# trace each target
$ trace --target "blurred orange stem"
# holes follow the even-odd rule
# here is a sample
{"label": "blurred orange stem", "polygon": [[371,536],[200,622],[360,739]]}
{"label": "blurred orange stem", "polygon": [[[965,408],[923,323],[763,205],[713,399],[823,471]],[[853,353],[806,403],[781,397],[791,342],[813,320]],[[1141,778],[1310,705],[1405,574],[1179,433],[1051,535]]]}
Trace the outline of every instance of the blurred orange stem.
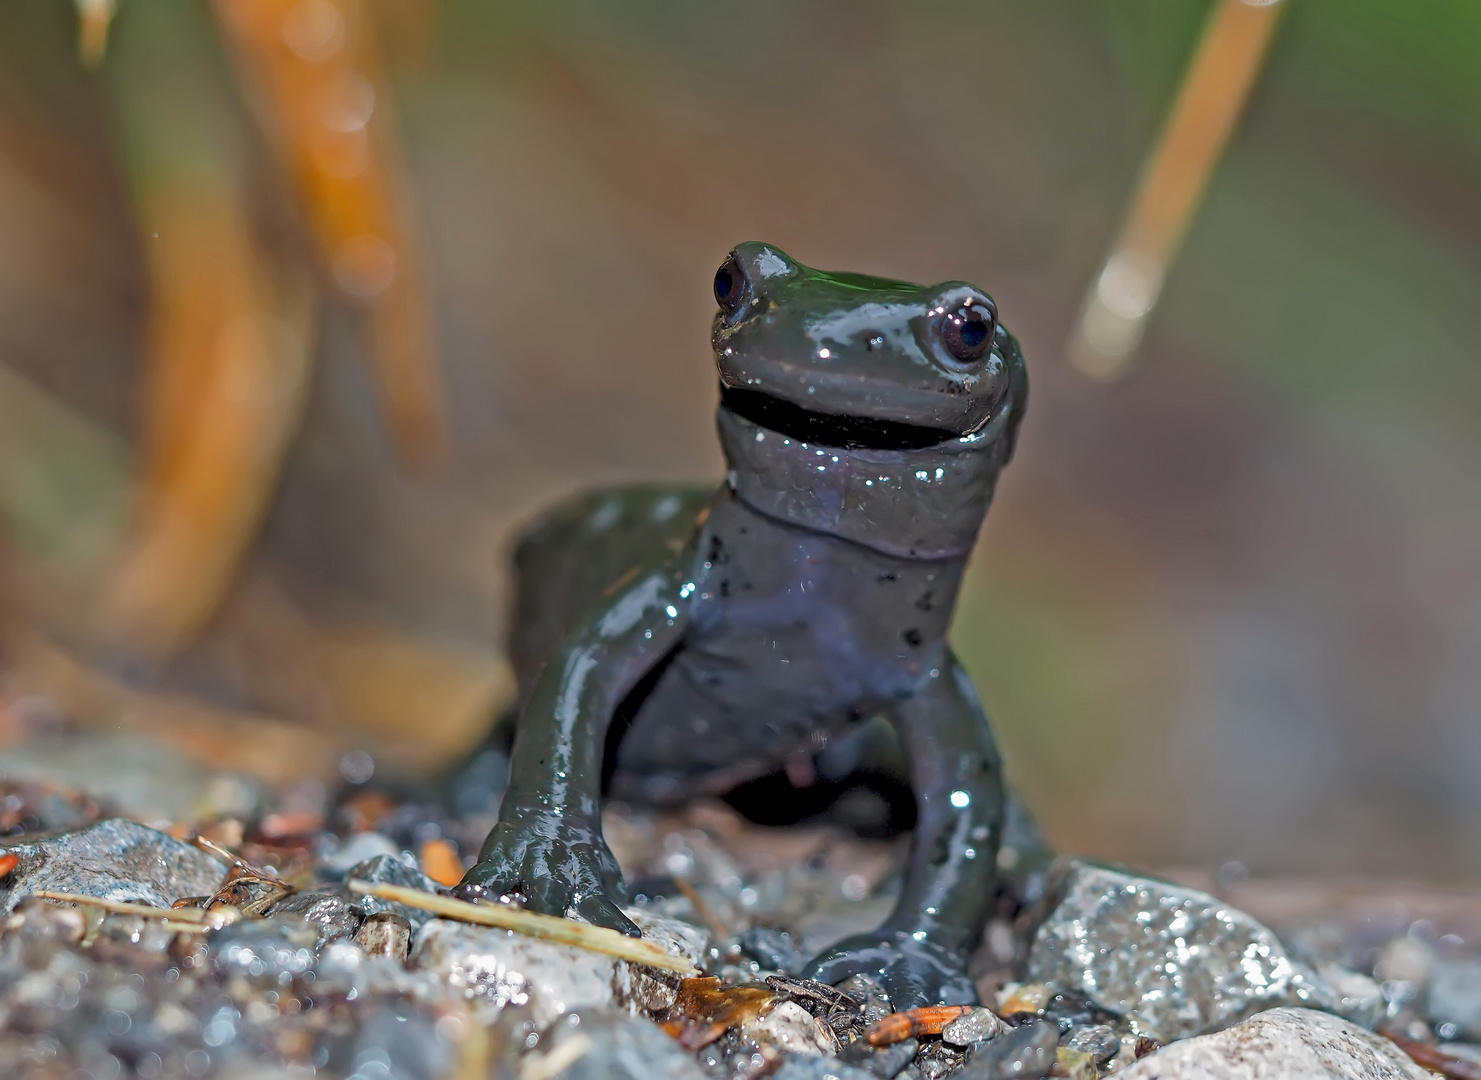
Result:
{"label": "blurred orange stem", "polygon": [[96,69],[103,61],[106,51],[109,28],[117,9],[116,0],[74,0],[78,15],[78,59],[83,66],[90,69]]}
{"label": "blurred orange stem", "polygon": [[146,248],[152,295],[144,407],[143,465],[137,485],[137,522],[130,548],[104,592],[104,624],[166,655],[190,639],[225,595],[276,486],[281,460],[302,410],[308,374],[307,310],[291,321],[280,319],[249,236],[243,207],[229,190],[184,186],[158,191],[137,209],[149,243]]}
{"label": "blurred orange stem", "polygon": [[321,263],[340,293],[366,311],[382,408],[403,455],[413,463],[427,463],[439,453],[445,436],[440,379],[428,296],[389,105],[390,95],[364,0],[213,0],[213,10],[264,126],[296,191]]}
{"label": "blurred orange stem", "polygon": [[1088,297],[1070,347],[1071,358],[1084,373],[1099,378],[1115,378],[1123,372],[1141,338],[1146,319],[1157,302],[1168,266],[1175,258],[1221,154],[1232,133],[1258,75],[1284,4],[1279,0],[1218,0],[1209,18],[1166,125],[1142,175],[1119,234]]}
{"label": "blurred orange stem", "polygon": [[283,457],[297,428],[308,383],[311,309],[309,279],[294,281],[263,254],[254,235],[239,142],[240,121],[222,81],[211,23],[192,0],[154,0],[126,6],[115,23],[109,61],[102,70],[123,170],[130,186],[149,288],[150,303],[141,399],[142,412],[130,535],[101,593],[96,617],[102,629],[131,650],[164,659],[188,644],[225,597],[276,488]]}

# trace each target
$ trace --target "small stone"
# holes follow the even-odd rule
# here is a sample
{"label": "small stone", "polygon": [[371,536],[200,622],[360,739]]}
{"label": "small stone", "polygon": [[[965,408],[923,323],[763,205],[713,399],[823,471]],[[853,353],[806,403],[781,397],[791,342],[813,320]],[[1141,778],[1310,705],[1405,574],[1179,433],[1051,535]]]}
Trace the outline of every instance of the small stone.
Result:
{"label": "small stone", "polygon": [[347,901],[337,893],[321,889],[294,892],[273,905],[267,914],[277,916],[297,916],[318,929],[316,949],[321,950],[333,942],[353,937],[365,919],[362,908]]}
{"label": "small stone", "polygon": [[[439,1033],[437,1010],[401,1002],[389,1003],[372,1002],[355,1011],[353,1023],[333,1028],[317,1051],[325,1056],[318,1070],[319,1075],[346,1076],[380,1080],[421,1080],[459,1075],[455,1045]],[[315,1076],[315,1069],[311,1066],[307,1069],[295,1069],[291,1075],[302,1078]]]}
{"label": "small stone", "polygon": [[936,1039],[924,1042],[911,1068],[924,1080],[937,1080],[957,1074],[968,1057],[968,1052],[945,1044]]}
{"label": "small stone", "polygon": [[941,1034],[942,1042],[959,1047],[966,1047],[972,1044],[997,1037],[1009,1030],[1009,1026],[991,1010],[983,1007],[978,1007],[952,1021],[943,1028]]}
{"label": "small stone", "polygon": [[742,1036],[791,1055],[835,1055],[840,1048],[837,1038],[828,1025],[815,1018],[796,1001],[782,1001],[756,1022],[743,1025],[740,1030]]}
{"label": "small stone", "polygon": [[[375,884],[391,884],[436,893],[441,887],[416,867],[390,855],[381,854],[351,867],[345,874],[346,880],[357,880]],[[357,894],[354,901],[367,917],[382,912],[392,912],[406,919],[415,932],[433,920],[433,914],[427,911],[373,896]]]}
{"label": "small stone", "polygon": [[208,853],[167,834],[123,818],[111,818],[77,831],[5,846],[4,850],[19,857],[19,865],[0,882],[0,911],[10,912],[22,897],[41,890],[73,893],[113,900],[137,902],[156,907],[168,907],[179,898],[214,893],[227,869]]}
{"label": "small stone", "polygon": [[909,1039],[885,1047],[873,1048],[862,1038],[850,1043],[841,1050],[839,1056],[840,1060],[863,1069],[879,1080],[892,1080],[904,1070],[915,1057],[920,1047],[919,1040]]}
{"label": "small stone", "polygon": [[832,1057],[802,1057],[788,1056],[777,1071],[771,1074],[772,1080],[878,1080],[875,1073]]}
{"label": "small stone", "polygon": [[323,950],[315,967],[315,985],[326,992],[347,993],[352,999],[378,995],[402,995],[446,1008],[454,993],[448,985],[431,973],[423,971],[409,971],[401,959],[367,954],[359,945],[349,940],[340,940],[332,943]]}
{"label": "small stone", "polygon": [[387,957],[403,962],[409,954],[412,930],[409,922],[403,917],[393,912],[380,912],[368,917],[355,935],[355,943],[369,956]]}
{"label": "small stone", "polygon": [[969,1055],[967,1068],[962,1074],[962,1080],[1041,1080],[1049,1075],[1057,1062],[1058,1032],[1056,1025],[1042,1021],[1031,1021],[989,1041],[976,1044]]}
{"label": "small stone", "polygon": [[1025,1015],[1039,1015],[1045,1010],[1053,996],[1053,991],[1047,984],[1042,983],[1012,983],[1003,987],[998,1012],[1002,1017]]}
{"label": "small stone", "polygon": [[354,877],[367,865],[381,856],[399,860],[402,849],[388,837],[378,832],[356,832],[347,837],[339,847],[322,858],[319,865],[320,872],[329,878]]}
{"label": "small stone", "polygon": [[885,991],[881,982],[872,976],[863,974],[854,974],[837,983],[836,989],[862,1003],[861,1018],[864,1025],[871,1024],[894,1011],[888,995]]}
{"label": "small stone", "polygon": [[[705,1075],[696,1062],[654,1024],[622,1014],[596,1012],[573,1014],[554,1026],[540,1044],[537,1059],[526,1058],[519,1075],[558,1076],[565,1080],[704,1080]],[[552,1066],[568,1061],[558,1072]]]}
{"label": "small stone", "polygon": [[1419,988],[1427,984],[1436,960],[1435,949],[1427,943],[1405,933],[1391,939],[1384,945],[1374,966],[1374,975],[1380,980],[1394,982],[1408,982]]}
{"label": "small stone", "polygon": [[1481,959],[1462,960],[1440,960],[1435,962],[1431,970],[1427,1009],[1431,1022],[1438,1026],[1444,1024],[1454,1025],[1458,1035],[1481,1040]]}
{"label": "small stone", "polygon": [[1097,1008],[1126,1017],[1133,1031],[1166,1041],[1221,1029],[1251,1014],[1280,1005],[1309,1005],[1335,1011],[1343,1007],[1342,997],[1309,967],[1294,959],[1271,931],[1249,916],[1198,890],[1076,860],[1064,860],[1056,866],[1048,895],[1060,898],[1035,934],[1027,962],[1027,977],[1064,993],[1084,997]]}
{"label": "small stone", "polygon": [[1060,1046],[1056,1053],[1057,1068],[1054,1074],[1067,1077],[1071,1080],[1097,1080],[1098,1072],[1096,1059],[1089,1053]]}
{"label": "small stone", "polygon": [[1432,1080],[1431,1074],[1411,1061],[1397,1046],[1352,1022],[1315,1010],[1282,1007],[1263,1012],[1226,1030],[1176,1042],[1114,1074],[1121,1080]]}
{"label": "small stone", "polygon": [[316,959],[315,946],[317,939],[317,929],[294,917],[239,921],[210,936],[207,945],[208,953],[220,967],[236,970],[267,985],[276,985],[281,975],[299,975],[313,967]]}
{"label": "small stone", "polygon": [[1104,1025],[1080,1025],[1072,1028],[1061,1037],[1060,1042],[1061,1047],[1090,1054],[1098,1065],[1104,1065],[1117,1055],[1120,1049],[1120,1039],[1111,1027]]}
{"label": "small stone", "polygon": [[1372,977],[1334,962],[1318,963],[1315,969],[1317,976],[1331,988],[1335,999],[1328,1009],[1371,1030],[1377,1028],[1385,1015],[1387,1004],[1382,988]]}
{"label": "small stone", "polygon": [[17,929],[28,938],[53,939],[71,944],[81,942],[88,928],[87,917],[82,909],[74,907],[64,907],[33,896],[27,896],[18,901],[5,929]]}

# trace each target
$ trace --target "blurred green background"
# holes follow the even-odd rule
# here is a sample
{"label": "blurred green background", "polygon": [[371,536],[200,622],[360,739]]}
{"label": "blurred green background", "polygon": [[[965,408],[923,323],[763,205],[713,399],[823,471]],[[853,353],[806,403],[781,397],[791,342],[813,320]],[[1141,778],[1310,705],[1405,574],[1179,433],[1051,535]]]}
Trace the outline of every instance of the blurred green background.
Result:
{"label": "blurred green background", "polygon": [[[1148,864],[1240,862],[1255,872],[1405,873],[1445,880],[1481,878],[1481,5],[1458,0],[1291,0],[1265,70],[1172,272],[1133,373],[1111,387],[1084,380],[1065,360],[1065,340],[1194,47],[1209,5],[1184,0],[910,3],[798,0],[743,4],[441,1],[416,57],[391,60],[396,113],[435,309],[450,426],[444,467],[421,475],[400,466],[380,420],[350,312],[326,302],[309,401],[250,563],[314,619],[374,618],[471,653],[496,651],[502,639],[507,539],[539,507],[578,487],[611,480],[718,477],[708,336],[712,271],[735,241],[764,238],[810,264],[926,281],[966,278],[993,294],[1028,357],[1034,394],[1017,455],[989,517],[958,614],[954,638],[994,717],[1011,773],[1057,846]],[[138,440],[136,401],[148,298],[107,76],[77,66],[73,12],[59,0],[26,0],[0,9],[0,363],[16,382],[0,382],[0,486],[10,577],[25,577],[46,545],[90,542],[75,523],[119,512],[116,483],[94,473]],[[211,666],[212,632],[154,679],[229,698],[233,682]],[[43,399],[66,415],[15,435]],[[121,50],[127,21],[151,0],[124,0],[113,32]],[[199,42],[207,71],[223,63]]]}

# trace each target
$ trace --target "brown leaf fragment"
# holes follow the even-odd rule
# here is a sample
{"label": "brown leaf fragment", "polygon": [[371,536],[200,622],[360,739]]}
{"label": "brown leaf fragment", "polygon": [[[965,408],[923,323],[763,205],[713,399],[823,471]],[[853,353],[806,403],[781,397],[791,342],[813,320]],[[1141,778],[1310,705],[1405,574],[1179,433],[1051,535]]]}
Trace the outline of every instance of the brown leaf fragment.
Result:
{"label": "brown leaf fragment", "polygon": [[729,1030],[764,1017],[783,997],[768,988],[757,986],[726,987],[717,977],[697,977],[683,980],[680,984],[677,1000],[661,1022],[662,1028],[688,1050],[697,1050],[717,1040]]}

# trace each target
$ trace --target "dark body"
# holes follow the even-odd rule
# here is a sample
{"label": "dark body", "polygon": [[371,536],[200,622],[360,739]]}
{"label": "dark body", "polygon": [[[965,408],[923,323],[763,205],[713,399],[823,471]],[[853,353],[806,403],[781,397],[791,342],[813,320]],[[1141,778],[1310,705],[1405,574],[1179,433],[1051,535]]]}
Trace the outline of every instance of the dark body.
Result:
{"label": "dark body", "polygon": [[882,976],[897,1007],[975,999],[964,968],[990,902],[1003,809],[999,762],[985,714],[944,640],[967,557],[1012,444],[1027,392],[1020,353],[985,294],[960,282],[930,287],[814,271],[761,244],[738,247],[717,277],[716,357],[723,385],[718,427],[729,470],[719,490],[631,488],[585,495],[556,510],[528,533],[517,550],[518,597],[511,648],[522,694],[509,787],[501,817],[464,889],[518,891],[537,909],[559,914],[571,908],[595,922],[633,932],[618,908],[621,880],[600,835],[599,806],[605,771],[613,794],[655,803],[674,803],[770,773],[792,754],[811,754],[881,712],[894,722],[909,762],[919,819],[902,896],[893,917],[876,933],[843,942],[814,962],[810,974],[831,982],[858,971]]}

